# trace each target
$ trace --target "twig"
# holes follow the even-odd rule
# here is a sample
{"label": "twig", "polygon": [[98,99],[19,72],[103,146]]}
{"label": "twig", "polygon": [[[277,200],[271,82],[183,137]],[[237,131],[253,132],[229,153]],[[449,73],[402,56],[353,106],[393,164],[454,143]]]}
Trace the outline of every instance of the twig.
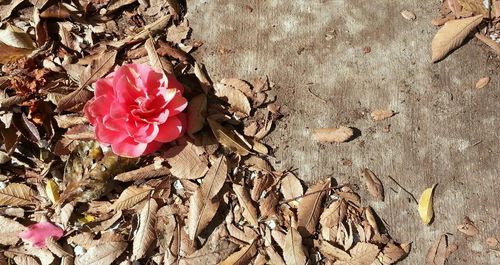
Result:
{"label": "twig", "polygon": [[328,102],[324,99],[320,97],[316,94],[311,91],[311,88],[308,88],[308,92],[315,97],[325,103],[326,103]]}
{"label": "twig", "polygon": [[404,191],[411,196],[411,198],[416,202],[414,203],[418,204],[418,201],[417,200],[411,192],[410,192],[398,183],[394,178],[389,175],[387,176],[398,186]]}

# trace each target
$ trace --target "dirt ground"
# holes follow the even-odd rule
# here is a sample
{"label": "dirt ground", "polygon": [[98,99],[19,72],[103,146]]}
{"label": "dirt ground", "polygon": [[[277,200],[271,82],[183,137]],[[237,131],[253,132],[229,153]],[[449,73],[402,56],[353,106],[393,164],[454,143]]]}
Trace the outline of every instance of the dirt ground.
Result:
{"label": "dirt ground", "polygon": [[[276,96],[285,116],[266,140],[275,150],[275,166],[280,169],[295,168],[300,177],[309,182],[332,175],[340,183],[352,182],[359,185],[364,203],[371,204],[386,223],[393,237],[403,242],[413,241],[412,253],[400,264],[424,264],[425,254],[437,236],[443,233],[452,233],[451,240],[460,247],[450,258],[448,264],[500,264],[500,250],[488,248],[484,240],[489,237],[500,239],[499,161],[500,103],[499,60],[483,45],[474,39],[436,65],[430,62],[430,42],[436,30],[429,22],[437,13],[439,1],[433,0],[403,2],[383,0],[366,1],[308,0],[280,1],[187,0],[188,18],[193,29],[193,37],[205,43],[195,56],[203,61],[214,81],[226,77],[235,77],[249,80],[267,75],[275,85]],[[317,144],[310,139],[310,128],[333,127],[345,124],[359,129],[361,135],[351,142],[340,144]],[[388,177],[389,175],[417,198],[424,189],[438,183],[435,195],[435,221],[428,227],[420,222],[415,201]],[[387,199],[382,203],[374,202],[366,192],[359,172],[364,166],[374,171],[384,183]],[[481,233],[474,237],[468,237],[455,230],[467,215],[478,227]],[[374,122],[369,119],[370,110],[387,108],[397,111],[397,115],[385,121]],[[475,82],[482,76],[492,76],[490,84],[482,90],[473,89]],[[417,15],[416,21],[407,21],[399,14],[402,9],[409,9]]]}

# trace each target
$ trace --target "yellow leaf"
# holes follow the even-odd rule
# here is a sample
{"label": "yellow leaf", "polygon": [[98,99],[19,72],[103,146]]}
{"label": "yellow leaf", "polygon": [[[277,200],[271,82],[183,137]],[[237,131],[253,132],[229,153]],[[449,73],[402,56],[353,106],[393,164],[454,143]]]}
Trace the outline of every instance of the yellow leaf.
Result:
{"label": "yellow leaf", "polygon": [[90,215],[87,214],[77,220],[80,221],[80,222],[85,224],[95,221],[95,217],[91,215]]}
{"label": "yellow leaf", "polygon": [[48,197],[53,204],[55,204],[59,201],[60,197],[60,195],[59,188],[56,182],[52,180],[49,180],[46,185],[46,192]]}
{"label": "yellow leaf", "polygon": [[426,189],[422,194],[419,200],[418,209],[419,214],[424,224],[428,224],[431,222],[434,215],[433,210],[433,192],[437,184],[435,184],[430,188]]}

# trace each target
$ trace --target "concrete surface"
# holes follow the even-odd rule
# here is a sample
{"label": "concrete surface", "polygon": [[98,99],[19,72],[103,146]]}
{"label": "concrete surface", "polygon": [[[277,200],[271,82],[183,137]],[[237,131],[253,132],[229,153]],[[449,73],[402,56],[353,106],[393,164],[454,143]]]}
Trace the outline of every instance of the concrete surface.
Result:
{"label": "concrete surface", "polygon": [[[448,264],[500,264],[499,246],[492,250],[485,243],[486,237],[495,237],[500,240],[499,177],[500,86],[499,61],[485,46],[473,40],[438,64],[430,63],[430,42],[436,30],[429,22],[437,15],[439,0],[414,1],[266,0],[187,0],[188,16],[193,30],[193,38],[205,42],[195,56],[203,61],[214,81],[226,77],[235,77],[249,80],[266,75],[276,84],[275,92],[285,114],[275,130],[266,140],[276,151],[276,167],[281,169],[296,168],[301,178],[309,182],[331,175],[341,183],[351,182],[359,185],[364,203],[371,204],[388,225],[392,236],[402,242],[413,241],[413,248],[409,257],[399,264],[424,264],[425,253],[440,233],[452,233],[451,240],[460,247],[450,258]],[[338,144],[319,144],[311,141],[309,128],[334,127],[340,125],[352,126],[361,130],[361,136],[348,143]],[[415,202],[387,176],[392,177],[418,198],[424,189],[438,183],[435,195],[435,221],[429,227],[420,223]],[[359,173],[364,166],[376,173],[385,185],[386,202],[375,203],[366,192]],[[456,227],[465,216],[469,216],[480,229],[480,234],[471,238],[457,232]],[[393,118],[379,122],[370,121],[369,115],[371,110],[389,108],[398,112]],[[485,74],[493,78],[490,84],[482,90],[473,89],[475,82]],[[417,15],[416,21],[407,21],[399,14],[402,9],[409,9]],[[364,54],[364,47],[370,47],[371,52]],[[389,124],[391,132],[383,132]]]}

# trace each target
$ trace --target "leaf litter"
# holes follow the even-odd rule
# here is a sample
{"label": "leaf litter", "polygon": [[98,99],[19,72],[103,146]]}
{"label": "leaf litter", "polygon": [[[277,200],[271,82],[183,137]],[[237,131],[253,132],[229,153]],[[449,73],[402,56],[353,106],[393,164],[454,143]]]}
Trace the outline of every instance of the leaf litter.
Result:
{"label": "leaf litter", "polygon": [[[227,78],[213,82],[205,68],[190,53],[202,44],[190,39],[191,28],[184,14],[186,9],[180,1],[113,1],[103,0],[81,5],[70,2],[35,1],[21,5],[21,1],[12,1],[10,6],[0,5],[0,19],[10,21],[0,31],[2,77],[13,76],[0,83],[5,95],[1,102],[3,154],[0,194],[0,223],[9,232],[0,231],[3,257],[20,264],[129,264],[136,262],[151,264],[264,264],[373,264],[393,264],[408,255],[407,244],[399,244],[389,236],[371,207],[362,206],[360,197],[349,184],[333,185],[337,181],[328,178],[313,184],[304,183],[291,171],[276,171],[269,161],[271,149],[261,142],[268,135],[281,115],[279,106],[270,92],[272,86],[267,78],[258,78],[249,82],[235,78]],[[115,67],[128,62],[146,62],[159,71],[175,74],[186,86],[185,96],[189,99],[187,135],[153,154],[137,159],[118,157],[95,141],[93,132],[82,114],[82,107],[93,94],[92,83],[111,72]],[[41,248],[22,242],[19,236],[34,223],[50,223],[53,229],[64,230],[64,235],[52,238],[45,233],[37,234]],[[316,129],[312,137],[319,142],[347,142],[355,135],[351,127]],[[366,179],[367,186],[374,198],[383,199],[383,186],[372,172]],[[34,16],[17,16],[16,10],[26,11]],[[48,28],[57,29],[49,34]]]}

